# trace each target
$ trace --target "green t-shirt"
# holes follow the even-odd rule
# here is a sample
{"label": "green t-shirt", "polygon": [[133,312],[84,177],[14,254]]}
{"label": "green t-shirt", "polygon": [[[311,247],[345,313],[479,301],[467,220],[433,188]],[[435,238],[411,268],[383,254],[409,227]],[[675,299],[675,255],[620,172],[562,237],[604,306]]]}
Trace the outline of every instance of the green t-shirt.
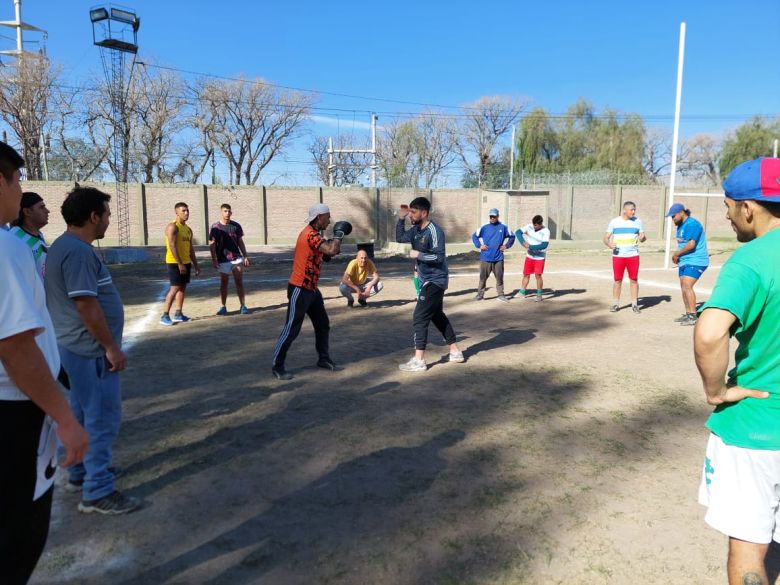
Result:
{"label": "green t-shirt", "polygon": [[722,268],[712,295],[703,307],[727,310],[737,318],[730,333],[740,342],[735,355],[736,366],[728,373],[729,380],[743,387],[769,392],[770,396],[765,399],[747,398],[736,403],[718,405],[705,425],[727,444],[752,449],[780,450],[780,227],[746,244],[737,250]]}

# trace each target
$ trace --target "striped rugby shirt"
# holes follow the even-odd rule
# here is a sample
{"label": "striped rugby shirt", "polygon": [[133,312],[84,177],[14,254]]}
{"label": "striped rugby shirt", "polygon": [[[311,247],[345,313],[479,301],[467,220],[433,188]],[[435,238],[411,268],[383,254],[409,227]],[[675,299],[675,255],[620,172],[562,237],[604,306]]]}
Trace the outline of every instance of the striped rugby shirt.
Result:
{"label": "striped rugby shirt", "polygon": [[642,221],[635,217],[631,219],[624,219],[621,215],[610,221],[607,229],[607,233],[611,234],[616,247],[612,254],[617,257],[633,257],[639,255],[639,235],[644,232]]}

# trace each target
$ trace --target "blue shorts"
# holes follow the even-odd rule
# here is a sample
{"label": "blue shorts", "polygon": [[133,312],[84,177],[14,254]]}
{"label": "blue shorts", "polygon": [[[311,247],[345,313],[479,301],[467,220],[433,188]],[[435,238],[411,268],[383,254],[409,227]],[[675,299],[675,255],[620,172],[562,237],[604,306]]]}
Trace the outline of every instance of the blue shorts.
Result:
{"label": "blue shorts", "polygon": [[687,265],[685,266],[680,266],[678,269],[678,277],[684,277],[682,276],[693,278],[698,280],[707,268],[707,266],[701,266]]}

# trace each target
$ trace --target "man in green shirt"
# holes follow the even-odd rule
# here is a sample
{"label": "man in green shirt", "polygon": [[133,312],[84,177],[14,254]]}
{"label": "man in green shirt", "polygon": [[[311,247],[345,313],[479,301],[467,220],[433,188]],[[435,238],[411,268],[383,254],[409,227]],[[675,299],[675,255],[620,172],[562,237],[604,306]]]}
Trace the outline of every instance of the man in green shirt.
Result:
{"label": "man in green shirt", "polygon": [[[761,158],[743,163],[734,168],[724,183],[727,216],[740,242],[745,242],[723,266],[710,299],[703,306],[694,334],[695,357],[708,403],[717,406],[705,425],[711,430],[698,500],[709,508],[704,521],[729,537],[728,575],[730,584],[769,583],[764,561],[772,539],[780,543],[780,333],[780,158]],[[730,336],[738,340],[734,368],[728,371]]]}

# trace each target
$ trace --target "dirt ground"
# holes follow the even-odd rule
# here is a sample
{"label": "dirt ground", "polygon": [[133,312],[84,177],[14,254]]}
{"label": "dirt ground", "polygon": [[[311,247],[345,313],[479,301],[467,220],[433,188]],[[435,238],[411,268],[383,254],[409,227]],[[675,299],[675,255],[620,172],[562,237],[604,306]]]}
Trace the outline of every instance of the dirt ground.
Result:
{"label": "dirt ground", "polygon": [[[662,253],[644,253],[640,278],[640,316],[629,311],[627,283],[623,311],[608,313],[612,285],[608,251],[551,253],[547,263],[545,300],[496,301],[493,283],[484,301],[476,301],[477,255],[454,258],[445,306],[467,360],[463,365],[439,361],[448,351],[432,327],[427,373],[401,373],[396,366],[411,356],[413,293],[409,260],[378,261],[386,289],[364,309],[349,309],[335,287],[345,261],[324,265],[322,287],[331,322],[331,354],[346,369],[335,373],[317,369],[312,328],[307,320],[287,359],[294,380],[278,382],[270,374],[271,355],[284,320],[290,252],[257,253],[246,277],[251,315],[241,316],[231,284],[230,316],[216,317],[218,279],[202,254],[205,274],[191,286],[184,311],[195,320],[167,328],[157,325],[166,273],[158,263],[110,267],[126,304],[130,368],[123,374],[124,418],[114,462],[127,470],[118,487],[142,499],[144,508],[123,518],[78,514],[78,496],[57,490],[49,542],[32,584],[150,584],[163,583],[413,585],[576,583],[716,584],[725,582],[726,539],[706,526],[696,498],[707,433],[703,425],[708,413],[692,357],[692,329],[672,322],[683,310],[675,271],[662,271]],[[703,301],[728,253],[719,253],[697,286]],[[507,262],[507,289],[518,288],[521,257],[513,253]]]}

